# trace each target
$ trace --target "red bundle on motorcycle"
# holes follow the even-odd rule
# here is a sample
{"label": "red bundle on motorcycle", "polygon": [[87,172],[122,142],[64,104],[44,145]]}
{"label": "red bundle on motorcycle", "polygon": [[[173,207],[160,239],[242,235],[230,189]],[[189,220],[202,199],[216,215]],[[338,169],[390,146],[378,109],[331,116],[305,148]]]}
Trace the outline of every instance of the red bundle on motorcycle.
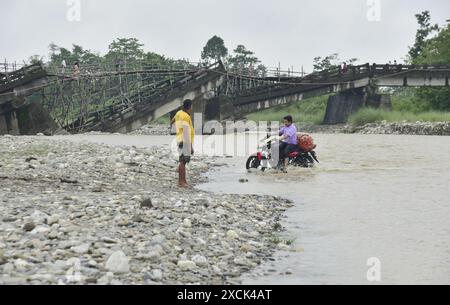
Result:
{"label": "red bundle on motorcycle", "polygon": [[298,144],[301,150],[307,152],[313,151],[313,150],[318,146],[314,144],[314,140],[313,139],[310,135],[306,134],[298,134],[297,138],[298,140]]}

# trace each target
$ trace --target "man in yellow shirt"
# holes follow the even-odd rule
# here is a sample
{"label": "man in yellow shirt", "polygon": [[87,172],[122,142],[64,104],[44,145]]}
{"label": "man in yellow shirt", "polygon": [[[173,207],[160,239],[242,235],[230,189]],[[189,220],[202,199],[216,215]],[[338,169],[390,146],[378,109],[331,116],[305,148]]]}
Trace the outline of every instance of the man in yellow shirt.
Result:
{"label": "man in yellow shirt", "polygon": [[183,102],[183,109],[177,112],[171,123],[176,125],[176,138],[179,150],[180,157],[179,162],[179,186],[184,188],[189,186],[186,179],[186,164],[189,163],[194,152],[193,146],[195,134],[191,116],[192,112],[192,107],[193,103],[190,99]]}

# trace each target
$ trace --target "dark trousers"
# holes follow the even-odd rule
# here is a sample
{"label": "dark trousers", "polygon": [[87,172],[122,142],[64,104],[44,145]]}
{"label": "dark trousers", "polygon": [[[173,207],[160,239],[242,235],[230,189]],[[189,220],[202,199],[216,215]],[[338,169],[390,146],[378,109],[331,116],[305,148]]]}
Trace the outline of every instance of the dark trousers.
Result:
{"label": "dark trousers", "polygon": [[297,145],[289,144],[285,142],[281,142],[279,146],[279,165],[283,165],[285,160],[289,154],[299,149]]}

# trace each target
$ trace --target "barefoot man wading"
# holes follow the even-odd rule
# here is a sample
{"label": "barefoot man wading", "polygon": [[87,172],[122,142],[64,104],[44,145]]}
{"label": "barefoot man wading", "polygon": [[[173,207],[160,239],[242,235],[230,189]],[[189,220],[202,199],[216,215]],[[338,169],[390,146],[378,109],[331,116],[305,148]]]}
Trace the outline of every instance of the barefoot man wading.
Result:
{"label": "barefoot man wading", "polygon": [[193,147],[194,137],[194,130],[191,116],[192,112],[192,106],[193,102],[190,100],[186,100],[183,104],[183,109],[177,112],[171,123],[176,125],[176,138],[179,152],[180,156],[179,161],[179,167],[178,171],[179,175],[179,186],[184,188],[189,187],[186,178],[186,164],[190,162],[191,157],[194,153]]}

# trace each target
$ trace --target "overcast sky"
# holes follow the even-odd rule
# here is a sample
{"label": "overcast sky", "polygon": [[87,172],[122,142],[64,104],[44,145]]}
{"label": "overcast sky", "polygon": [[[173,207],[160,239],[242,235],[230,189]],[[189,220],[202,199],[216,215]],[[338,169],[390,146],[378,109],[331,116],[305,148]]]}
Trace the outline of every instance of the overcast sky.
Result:
{"label": "overcast sky", "polygon": [[[198,61],[203,47],[208,39],[214,35],[222,36],[230,50],[240,43],[255,53],[267,66],[277,66],[279,61],[284,68],[292,66],[298,71],[303,64],[310,71],[313,58],[337,52],[344,59],[356,57],[363,62],[375,62],[382,63],[396,59],[400,62],[407,52],[408,46],[413,44],[417,27],[414,14],[424,10],[431,10],[433,21],[443,25],[450,16],[450,0],[345,0],[341,1],[329,0],[153,0],[81,0],[81,21],[70,22],[66,17],[69,6],[66,0],[0,0],[2,15],[0,54],[1,60],[23,60],[34,54],[47,55],[50,42],[69,48],[74,43],[104,54],[110,42],[117,37],[135,37],[145,44],[145,49],[175,58],[188,58],[192,61]],[[380,21],[373,21],[377,14],[369,14],[372,18],[367,18],[368,12],[376,12],[367,3],[380,1]]]}

